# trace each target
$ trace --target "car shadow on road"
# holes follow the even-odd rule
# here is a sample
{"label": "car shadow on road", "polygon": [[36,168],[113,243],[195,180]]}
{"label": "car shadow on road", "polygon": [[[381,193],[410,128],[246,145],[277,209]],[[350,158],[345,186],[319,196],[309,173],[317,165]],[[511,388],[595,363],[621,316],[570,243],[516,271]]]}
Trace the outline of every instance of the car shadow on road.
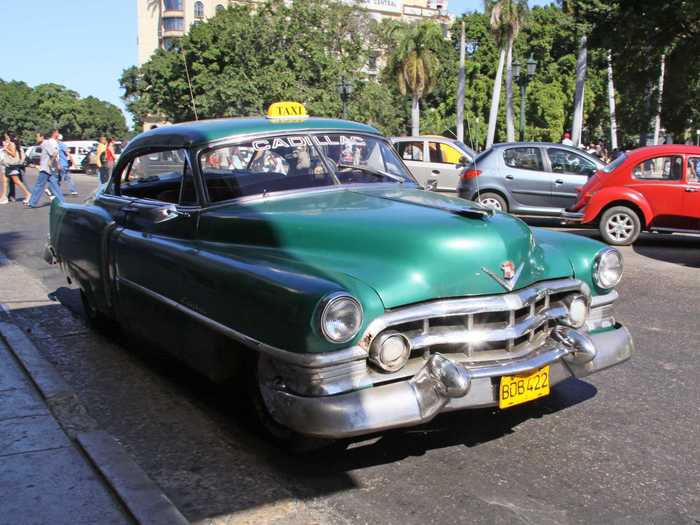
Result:
{"label": "car shadow on road", "polygon": [[685,235],[679,234],[668,235],[658,234],[644,234],[639,239],[632,247],[635,252],[642,256],[661,261],[680,265],[693,268],[700,268],[700,236]]}
{"label": "car shadow on road", "polygon": [[7,260],[5,259],[13,259],[17,247],[21,245],[24,237],[22,233],[14,231],[0,232],[0,265],[6,264]]}

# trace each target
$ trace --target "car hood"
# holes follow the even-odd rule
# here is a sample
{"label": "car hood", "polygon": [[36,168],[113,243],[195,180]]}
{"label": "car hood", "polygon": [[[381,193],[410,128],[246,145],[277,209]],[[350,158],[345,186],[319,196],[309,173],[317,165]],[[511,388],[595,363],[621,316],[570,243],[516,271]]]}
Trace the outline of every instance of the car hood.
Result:
{"label": "car hood", "polygon": [[218,207],[203,216],[204,236],[234,256],[265,260],[276,265],[281,261],[304,266],[320,276],[345,273],[371,286],[388,308],[439,298],[504,293],[508,290],[490,274],[503,278],[502,264],[512,261],[516,269],[522,267],[514,289],[522,288],[541,280],[571,276],[573,272],[568,258],[550,245],[538,245],[528,227],[522,221],[506,214],[489,212],[469,201],[411,188],[398,188],[379,185],[375,189],[366,187],[337,189]]}

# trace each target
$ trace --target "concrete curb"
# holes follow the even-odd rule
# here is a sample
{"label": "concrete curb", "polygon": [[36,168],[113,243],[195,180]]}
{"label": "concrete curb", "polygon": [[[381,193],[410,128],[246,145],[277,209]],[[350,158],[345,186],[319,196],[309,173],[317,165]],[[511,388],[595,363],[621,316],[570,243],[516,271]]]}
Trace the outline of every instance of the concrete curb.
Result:
{"label": "concrete curb", "polygon": [[71,387],[22,330],[15,325],[7,322],[0,322],[0,335],[10,350],[41,394],[55,418],[69,437],[73,438],[133,518],[141,525],[184,524],[189,523],[171,501],[134,461],[117,441],[105,431],[99,429],[97,422],[90,416]]}

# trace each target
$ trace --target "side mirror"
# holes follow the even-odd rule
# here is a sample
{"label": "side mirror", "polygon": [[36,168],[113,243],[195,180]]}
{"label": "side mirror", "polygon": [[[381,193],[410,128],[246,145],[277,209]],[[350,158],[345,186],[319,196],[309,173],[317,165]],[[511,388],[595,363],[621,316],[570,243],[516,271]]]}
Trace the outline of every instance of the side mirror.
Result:
{"label": "side mirror", "polygon": [[430,179],[429,181],[428,179],[425,189],[427,191],[436,191],[437,189],[437,180],[435,179]]}
{"label": "side mirror", "polygon": [[458,161],[457,166],[465,166],[471,162],[468,157],[464,156],[461,156]]}
{"label": "side mirror", "polygon": [[586,176],[591,177],[596,174],[597,170],[596,168],[587,168],[584,173]]}

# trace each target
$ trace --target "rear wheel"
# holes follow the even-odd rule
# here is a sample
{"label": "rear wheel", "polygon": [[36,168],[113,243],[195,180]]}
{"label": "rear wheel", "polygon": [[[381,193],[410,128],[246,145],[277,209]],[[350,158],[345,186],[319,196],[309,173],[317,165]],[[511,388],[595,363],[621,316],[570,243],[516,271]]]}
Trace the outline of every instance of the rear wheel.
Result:
{"label": "rear wheel", "polygon": [[508,212],[508,207],[507,203],[503,197],[498,194],[490,192],[480,193],[476,200],[481,204],[486,207],[499,211]]}
{"label": "rear wheel", "polygon": [[635,242],[641,233],[641,221],[635,211],[625,206],[614,206],[604,212],[600,219],[599,228],[601,235],[606,242],[611,245],[629,245]]}

